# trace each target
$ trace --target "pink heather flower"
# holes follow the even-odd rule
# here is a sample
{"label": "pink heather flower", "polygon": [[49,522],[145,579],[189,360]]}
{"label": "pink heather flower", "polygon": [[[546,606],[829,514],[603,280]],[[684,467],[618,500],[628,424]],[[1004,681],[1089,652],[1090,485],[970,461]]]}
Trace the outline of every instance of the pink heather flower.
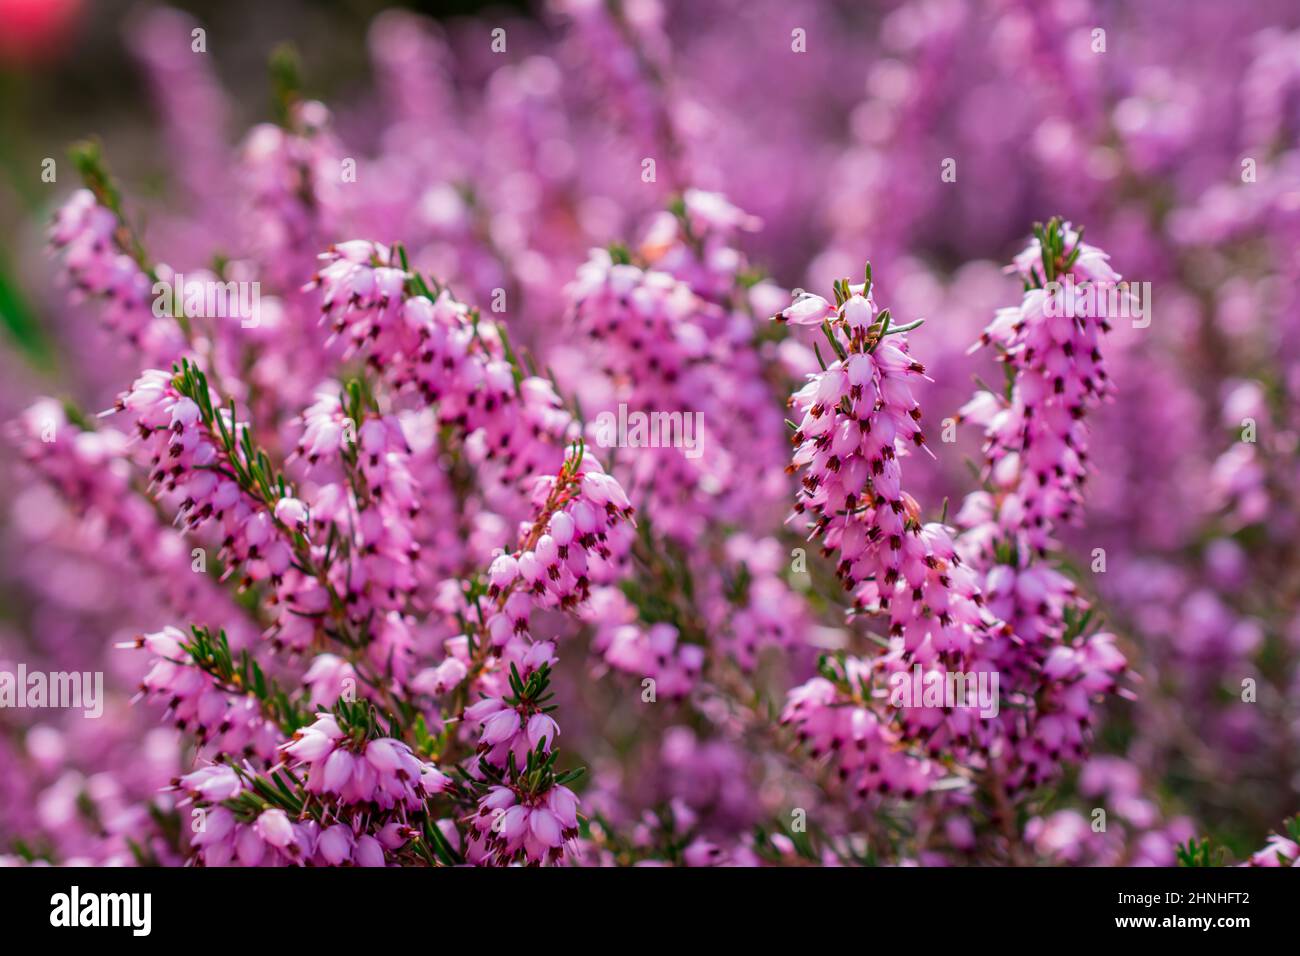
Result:
{"label": "pink heather flower", "polygon": [[293,739],[283,747],[284,752],[302,763],[314,763],[332,752],[336,743],[341,739],[343,735],[332,715],[322,714],[314,724],[295,732]]}
{"label": "pink heather flower", "polygon": [[530,749],[535,750],[539,748],[548,749],[553,745],[559,733],[559,728],[555,721],[548,715],[544,713],[535,713],[529,719],[526,726],[526,734]]}
{"label": "pink heather flower", "polygon": [[400,808],[410,811],[419,808],[423,803],[422,789],[428,785],[426,765],[414,754],[406,743],[390,738],[374,738],[358,748],[351,737],[342,735],[334,716],[320,713],[315,723],[296,732],[293,739],[281,748],[291,760],[290,765],[305,770],[307,791],[333,799],[342,807],[373,805],[384,811]]}
{"label": "pink heather flower", "polygon": [[225,765],[213,765],[193,772],[180,778],[178,786],[192,798],[211,803],[217,803],[231,799],[240,793],[244,787],[235,769]]}
{"label": "pink heather flower", "polygon": [[[276,530],[274,519],[263,503],[218,466],[226,456],[210,428],[201,420],[196,402],[178,392],[173,376],[153,370],[144,373],[117,401],[118,411],[129,412],[150,468],[150,480],[155,491],[179,498],[178,516],[191,530],[204,531],[216,525],[221,556],[242,564],[250,580],[269,580],[278,587],[289,579],[295,592],[308,591],[318,585],[290,570],[293,554],[291,545]],[[239,436],[248,425],[231,421],[228,409],[217,409],[229,434]]]}
{"label": "pink heather flower", "polygon": [[[544,734],[546,740],[545,749],[550,751],[560,730],[554,720],[537,710],[537,703],[525,699],[512,706],[497,696],[490,696],[465,709],[464,718],[467,726],[479,730],[478,747],[484,759],[496,767],[505,767],[512,753],[517,766],[522,766],[530,752],[536,749]],[[516,637],[506,649],[502,665],[506,674],[511,664],[525,682],[542,666],[549,666],[554,660],[549,653],[549,645],[542,644],[529,646],[529,653],[522,657],[515,656],[521,644]],[[545,658],[531,652],[536,647],[548,648]]]}
{"label": "pink heather flower", "polygon": [[639,680],[654,679],[656,697],[661,695],[666,699],[681,700],[691,691],[704,668],[705,650],[700,645],[680,644],[677,629],[670,624],[660,623],[647,627],[629,621],[636,616],[620,593],[605,588],[598,596],[592,616],[601,626],[594,641],[594,649],[601,654],[605,664]]}
{"label": "pink heather flower", "polygon": [[331,132],[332,120],[329,110],[318,101],[303,100],[290,105],[287,129],[266,122],[250,129],[240,149],[240,173],[247,185],[249,213],[247,228],[260,260],[266,262],[278,282],[288,283],[297,280],[305,261],[315,249],[318,235],[329,229],[342,212],[347,193],[337,175],[343,155]]}
{"label": "pink heather flower", "polygon": [[365,833],[357,840],[354,858],[357,865],[364,867],[382,867],[386,865],[386,859],[382,845],[377,839]]}
{"label": "pink heather flower", "polygon": [[320,257],[324,264],[305,290],[321,290],[322,319],[349,342],[349,350],[361,351],[396,391],[415,391],[436,408],[441,421],[462,429],[474,458],[499,464],[502,480],[513,481],[527,475],[556,469],[566,444],[574,435],[575,425],[549,381],[535,376],[517,381],[506,357],[503,335],[492,322],[472,320],[469,308],[444,290],[433,297],[408,289],[411,276],[393,265],[393,252],[384,245],[357,240],[337,245]]}
{"label": "pink heather flower", "polygon": [[482,742],[490,746],[494,746],[503,742],[511,740],[520,732],[520,716],[516,711],[507,709],[498,711],[484,721],[483,726]]}
{"label": "pink heather flower", "polygon": [[854,594],[857,609],[889,615],[891,635],[902,638],[906,652],[928,658],[936,654],[970,655],[992,626],[974,576],[957,555],[947,529],[937,524],[922,525],[917,504],[902,488],[902,457],[925,443],[919,427],[920,409],[910,391],[909,380],[924,374],[924,367],[910,355],[904,335],[881,338],[883,327],[868,288],[846,286],[830,330],[842,357],[809,379],[789,400],[797,425],[793,439],[796,449],[790,471],[804,471],[795,511],[809,519],[810,536],[823,538],[823,552],[835,559],[837,576]]}
{"label": "pink heather flower", "polygon": [[449,657],[436,667],[423,670],[413,677],[410,685],[412,690],[432,696],[439,696],[448,692],[460,685],[468,675],[468,668],[463,661],[455,657]]}
{"label": "pink heather flower", "polygon": [[89,189],[76,190],[59,211],[50,232],[51,244],[62,254],[66,280],[78,297],[87,296],[103,301],[102,320],[107,327],[140,351],[145,362],[166,363],[178,358],[184,345],[178,326],[170,317],[155,317],[153,307],[152,280],[124,246],[121,237],[124,230],[115,212],[100,204]]}
{"label": "pink heather flower", "polygon": [[908,754],[901,736],[876,713],[869,700],[851,688],[871,672],[871,665],[851,658],[845,662],[848,686],[840,688],[825,678],[815,678],[790,692],[780,721],[795,727],[800,742],[808,748],[815,759],[830,757],[839,780],[860,798],[872,793],[893,794],[912,799],[924,793],[937,778],[939,768],[927,761]]}
{"label": "pink heather flower", "polygon": [[[1063,763],[1081,760],[1086,752],[1097,699],[1116,690],[1127,665],[1110,634],[1099,633],[1062,643],[1068,614],[1080,614],[1088,608],[1073,581],[1042,559],[1055,544],[1055,527],[1078,517],[1087,462],[1086,413],[1111,391],[1099,348],[1100,334],[1108,328],[1106,316],[1076,315],[1061,306],[1069,288],[1044,287],[1043,245],[1037,237],[1015,263],[1027,287],[1020,309],[1001,309],[981,337],[1014,372],[1008,399],[983,390],[963,408],[961,416],[984,427],[988,490],[969,495],[957,519],[968,529],[961,539],[961,551],[983,574],[983,588],[990,610],[1005,622],[1005,632],[986,650],[1011,688],[1027,705],[1015,716],[1007,715],[1009,742],[1002,750],[1000,775],[1010,790],[1041,785],[1056,776]],[[1065,277],[1087,282],[1118,280],[1103,252],[1081,243],[1077,232],[1054,221],[1042,235],[1061,245],[1052,264],[1053,282]]]}
{"label": "pink heather flower", "polygon": [[812,293],[805,293],[796,299],[793,304],[779,313],[778,318],[794,325],[811,325],[816,326],[836,316],[837,312],[826,299]]}
{"label": "pink heather flower", "polygon": [[142,636],[123,646],[146,649],[156,656],[139,687],[144,697],[167,704],[165,715],[176,727],[195,734],[204,755],[212,759],[224,756],[243,757],[255,755],[268,760],[283,740],[279,728],[266,718],[256,700],[250,695],[227,688],[195,663],[181,643],[187,637],[173,627],[160,632]]}
{"label": "pink heather flower", "polygon": [[317,853],[328,865],[340,865],[351,860],[356,841],[350,827],[341,823],[337,823],[324,829],[317,843]]}
{"label": "pink heather flower", "polygon": [[[303,430],[294,454],[306,458],[311,465],[323,461],[333,462],[351,437],[355,437],[356,422],[351,422],[346,418],[339,395],[339,388],[332,383],[321,387],[316,391],[316,400],[302,415]],[[350,437],[349,428],[353,433]]]}
{"label": "pink heather flower", "polygon": [[451,778],[430,764],[423,764],[420,769],[421,777],[421,783],[425,792],[431,796],[448,791],[452,786],[453,782]]}
{"label": "pink heather flower", "polygon": [[400,775],[403,771],[403,754],[395,740],[379,739],[370,742],[367,746],[365,752],[365,759],[381,774],[387,774]]}
{"label": "pink heather flower", "polygon": [[302,678],[302,682],[311,688],[310,704],[314,707],[330,707],[340,698],[349,686],[355,691],[357,684],[356,674],[352,664],[332,654],[322,654],[317,656]]}
{"label": "pink heather flower", "polygon": [[687,866],[695,867],[712,866],[721,862],[725,855],[722,848],[702,838],[696,838],[683,852],[683,858]]}
{"label": "pink heather flower", "polygon": [[279,500],[275,505],[274,512],[276,519],[291,529],[305,534],[308,529],[309,516],[307,508],[302,502],[295,498],[286,497]]}
{"label": "pink heather flower", "polygon": [[322,771],[319,778],[321,789],[327,793],[338,793],[351,783],[354,770],[357,765],[353,756],[350,752],[340,749],[336,749],[329,753],[322,766]]}
{"label": "pink heather flower", "polygon": [[[1100,335],[1110,328],[1103,295],[1098,297],[1099,310],[1077,309],[1068,298],[1068,286],[1053,292],[1053,286],[1043,287],[1042,246],[1037,238],[1016,258],[1014,267],[1029,285],[1019,308],[1001,310],[981,336],[981,344],[998,348],[999,358],[1016,373],[1009,400],[983,390],[961,410],[961,416],[985,428],[986,472],[994,489],[995,500],[988,502],[999,529],[1041,553],[1051,547],[1056,526],[1078,520],[1087,460],[1087,427],[1083,417],[1113,391],[1100,351]],[[1077,250],[1078,257],[1070,266],[1058,262],[1055,283],[1075,279],[1083,283],[1117,283],[1120,277],[1108,266],[1106,253],[1083,243],[1068,223],[1061,228],[1066,256]]]}
{"label": "pink heather flower", "polygon": [[283,850],[295,841],[294,828],[283,810],[273,809],[265,811],[259,815],[254,825],[255,832],[269,845]]}
{"label": "pink heather flower", "polygon": [[[192,546],[179,531],[159,521],[156,510],[132,482],[129,436],[107,426],[85,432],[69,421],[61,403],[46,399],[36,402],[5,430],[21,457],[40,479],[58,492],[86,525],[107,530],[108,538],[96,545],[122,567],[131,568],[142,592],[151,593],[180,620],[225,621],[231,647],[238,648],[250,645],[257,631],[239,617],[233,600],[211,577],[192,573]],[[160,643],[163,632],[157,632],[149,646],[154,654],[175,659],[182,655],[174,640],[165,647]],[[181,635],[170,627],[165,633]],[[43,440],[53,433],[57,440]]]}
{"label": "pink heather flower", "polygon": [[577,837],[576,799],[568,788],[554,784],[545,794],[519,794],[505,786],[490,787],[480,801],[477,811],[469,820],[472,832],[470,854],[472,859],[497,865],[519,862],[531,865],[556,864],[562,859],[566,845]]}
{"label": "pink heather flower", "polygon": [[[554,643],[532,640],[530,633],[531,611],[541,606],[581,612],[591,593],[590,575],[611,556],[611,536],[625,532],[633,507],[618,482],[606,474],[591,454],[572,454],[555,476],[537,480],[534,488],[535,518],[521,527],[521,546],[508,556],[497,556],[488,572],[493,610],[484,621],[479,646],[495,655],[472,684],[482,698],[464,709],[463,724],[478,735],[476,760],[506,773],[505,783],[489,787],[480,798],[478,812],[471,819],[476,834],[468,853],[473,861],[503,864],[521,859],[534,863],[558,862],[576,833],[576,803],[565,789],[554,811],[537,803],[547,793],[563,789],[547,776],[543,791],[536,780],[523,781],[522,769],[553,751],[561,729],[546,704],[550,672],[556,661]],[[510,779],[510,767],[520,776]]]}
{"label": "pink heather flower", "polygon": [[[740,278],[745,259],[730,245],[731,226],[701,218],[702,233],[689,232],[690,209],[658,219],[641,249],[644,265],[616,261],[608,250],[593,250],[566,290],[572,327],[597,347],[601,376],[597,379],[575,367],[575,385],[583,402],[604,409],[587,421],[586,440],[600,448],[627,442],[631,449],[618,457],[614,475],[638,507],[656,513],[660,534],[683,543],[697,540],[710,521],[731,519],[741,524],[759,514],[768,514],[785,491],[773,466],[782,455],[781,428],[762,377],[763,360]],[[677,437],[639,435],[634,422],[638,418],[682,423]],[[726,203],[718,196],[710,204]]]}
{"label": "pink heather flower", "polygon": [[1300,865],[1300,845],[1294,841],[1278,834],[1271,834],[1264,848],[1251,855],[1249,859],[1249,865],[1257,867],[1279,867]]}

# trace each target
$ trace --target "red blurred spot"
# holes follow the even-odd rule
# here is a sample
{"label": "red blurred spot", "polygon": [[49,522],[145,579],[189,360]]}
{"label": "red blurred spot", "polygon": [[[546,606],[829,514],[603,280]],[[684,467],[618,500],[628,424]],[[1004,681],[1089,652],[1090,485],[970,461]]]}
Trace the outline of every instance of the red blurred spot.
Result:
{"label": "red blurred spot", "polygon": [[0,0],[0,61],[7,65],[28,65],[52,59],[65,48],[74,31],[74,24],[82,7],[82,0]]}

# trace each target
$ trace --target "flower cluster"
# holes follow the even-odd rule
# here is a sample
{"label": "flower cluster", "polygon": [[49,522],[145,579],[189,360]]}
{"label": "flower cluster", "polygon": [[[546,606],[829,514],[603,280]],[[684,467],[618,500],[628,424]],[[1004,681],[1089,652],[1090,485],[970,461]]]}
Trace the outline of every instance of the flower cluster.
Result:
{"label": "flower cluster", "polygon": [[[0,864],[355,866],[1293,865],[1296,812],[1300,634],[1297,622],[1300,350],[1300,154],[1292,142],[1299,39],[1280,0],[1242,10],[1156,1],[1139,15],[1090,3],[1002,3],[997,17],[976,17],[953,0],[904,0],[870,12],[804,4],[790,26],[788,3],[746,0],[745,15],[659,1],[545,0],[550,17],[436,21],[398,10],[377,16],[365,42],[375,89],[353,81],[354,57],[331,58],[345,103],[325,105],[289,45],[272,54],[270,113],[242,132],[230,120],[258,109],[229,101],[188,13],[142,10],[125,34],[145,82],[104,88],[149,92],[159,109],[166,168],[119,155],[113,165],[151,178],[119,187],[96,139],[40,166],[54,281],[19,247],[0,256],[0,413],[15,461],[0,527],[2,669],[104,675],[94,708],[3,708],[0,724]],[[836,83],[830,64],[865,63],[859,84]],[[87,124],[117,149],[140,138]],[[16,130],[18,154],[48,150]],[[1133,56],[1101,58],[1108,35]]]}
{"label": "flower cluster", "polygon": [[174,322],[155,316],[153,309],[153,281],[126,247],[120,218],[112,208],[100,202],[88,187],[76,191],[59,210],[50,232],[50,241],[54,247],[62,250],[67,282],[77,295],[96,298],[105,302],[101,318],[106,326],[149,359],[169,359],[179,354],[183,339]]}
{"label": "flower cluster", "polygon": [[181,730],[193,736],[203,755],[210,759],[226,758],[271,760],[283,739],[281,729],[263,713],[261,704],[255,695],[199,665],[205,643],[201,632],[195,634],[196,645],[173,626],[162,631],[141,636],[127,646],[146,649],[154,659],[140,686],[142,696],[164,706],[164,717]]}
{"label": "flower cluster", "polygon": [[587,439],[602,448],[634,447],[615,468],[634,499],[655,512],[662,534],[687,543],[697,538],[717,514],[743,522],[772,512],[784,495],[774,469],[781,455],[781,423],[771,404],[751,314],[766,296],[781,294],[768,283],[746,288],[739,279],[746,262],[733,243],[739,228],[755,228],[754,221],[717,194],[688,189],[678,207],[653,219],[640,246],[640,263],[623,248],[593,250],[566,289],[571,325],[599,357],[601,377],[586,376],[577,393],[585,407],[602,409],[588,421]]}
{"label": "flower cluster", "polygon": [[535,517],[522,525],[519,548],[496,556],[487,572],[487,597],[491,609],[482,617],[470,688],[482,698],[463,710],[465,726],[478,735],[472,766],[475,776],[495,783],[482,794],[471,824],[475,831],[469,851],[473,860],[502,864],[521,859],[536,864],[558,861],[577,834],[576,799],[563,784],[571,776],[554,772],[560,726],[551,715],[550,677],[557,660],[552,641],[533,641],[531,620],[535,611],[547,608],[577,613],[591,596],[593,580],[607,579],[615,547],[632,517],[632,507],[619,483],[604,472],[597,460],[577,445],[557,475],[537,479],[533,492]]}
{"label": "flower cluster", "polygon": [[350,351],[364,352],[367,361],[396,391],[411,390],[438,409],[439,420],[458,428],[475,460],[496,463],[505,482],[556,469],[573,432],[572,418],[549,381],[536,375],[524,376],[513,360],[504,326],[482,320],[478,312],[454,298],[447,288],[432,288],[403,268],[391,248],[361,239],[340,243],[321,256],[323,264],[305,290],[319,289],[323,321],[329,322],[333,333],[346,339]]}
{"label": "flower cluster", "polygon": [[789,398],[796,421],[792,442],[796,448],[789,471],[803,471],[795,513],[808,519],[811,538],[821,539],[823,552],[834,561],[835,571],[860,611],[887,615],[890,636],[900,638],[908,653],[925,660],[941,656],[958,662],[975,653],[996,622],[986,613],[975,573],[960,559],[947,527],[936,523],[922,524],[919,504],[903,487],[902,459],[911,452],[924,447],[920,407],[912,394],[910,380],[924,375],[924,366],[911,355],[903,334],[917,325],[892,326],[889,311],[876,309],[869,270],[865,284],[837,283],[835,305],[814,294],[804,294],[776,317],[792,324],[822,326],[836,358]]}
{"label": "flower cluster", "polygon": [[984,427],[985,489],[968,494],[957,520],[965,529],[960,548],[980,570],[990,609],[1004,621],[1011,639],[991,645],[988,656],[1025,706],[1005,720],[1008,743],[998,759],[1000,783],[1012,791],[1032,789],[1053,780],[1065,763],[1080,762],[1087,753],[1097,702],[1117,690],[1128,665],[1112,634],[1099,631],[1088,603],[1073,580],[1050,560],[1058,527],[1078,518],[1087,470],[1087,415],[1112,391],[1100,347],[1100,334],[1108,329],[1108,308],[1081,307],[1088,297],[1095,306],[1119,280],[1103,251],[1082,242],[1081,232],[1056,219],[1036,228],[1034,238],[1011,267],[1026,285],[1020,307],[1000,309],[979,342],[994,349],[1007,370],[1008,385],[1005,397],[983,389],[964,407],[960,416]]}
{"label": "flower cluster", "polygon": [[788,698],[781,720],[796,729],[798,740],[808,749],[813,760],[831,756],[838,779],[860,798],[876,793],[913,799],[923,794],[937,780],[940,769],[920,755],[908,752],[903,736],[882,717],[870,696],[870,688],[875,676],[873,663],[849,657],[844,663],[842,681],[820,676],[793,690]]}
{"label": "flower cluster", "polygon": [[214,405],[205,375],[185,360],[175,373],[148,370],[117,400],[116,409],[130,416],[151,489],[173,503],[177,521],[216,545],[216,558],[241,572],[240,585],[250,587],[263,582],[273,588],[271,631],[279,643],[305,648],[320,632],[325,615],[340,611],[341,600],[336,582],[345,569],[336,568],[334,580],[321,564],[326,547],[313,547],[309,539],[309,509],[272,468],[264,452],[254,451],[248,424],[235,421],[231,407]]}
{"label": "flower cluster", "polygon": [[1054,529],[1079,518],[1088,458],[1086,414],[1107,396],[1112,388],[1100,348],[1100,335],[1109,330],[1111,315],[1108,299],[1127,295],[1103,251],[1082,241],[1082,235],[1069,224],[1053,220],[1037,235],[1011,266],[1027,285],[1021,305],[1000,310],[981,336],[980,345],[995,347],[1013,382],[1007,397],[981,390],[962,411],[962,417],[985,428],[986,479],[993,491],[969,498],[966,506],[986,512],[986,536],[994,527],[1020,548],[1042,553],[1052,547]]}

